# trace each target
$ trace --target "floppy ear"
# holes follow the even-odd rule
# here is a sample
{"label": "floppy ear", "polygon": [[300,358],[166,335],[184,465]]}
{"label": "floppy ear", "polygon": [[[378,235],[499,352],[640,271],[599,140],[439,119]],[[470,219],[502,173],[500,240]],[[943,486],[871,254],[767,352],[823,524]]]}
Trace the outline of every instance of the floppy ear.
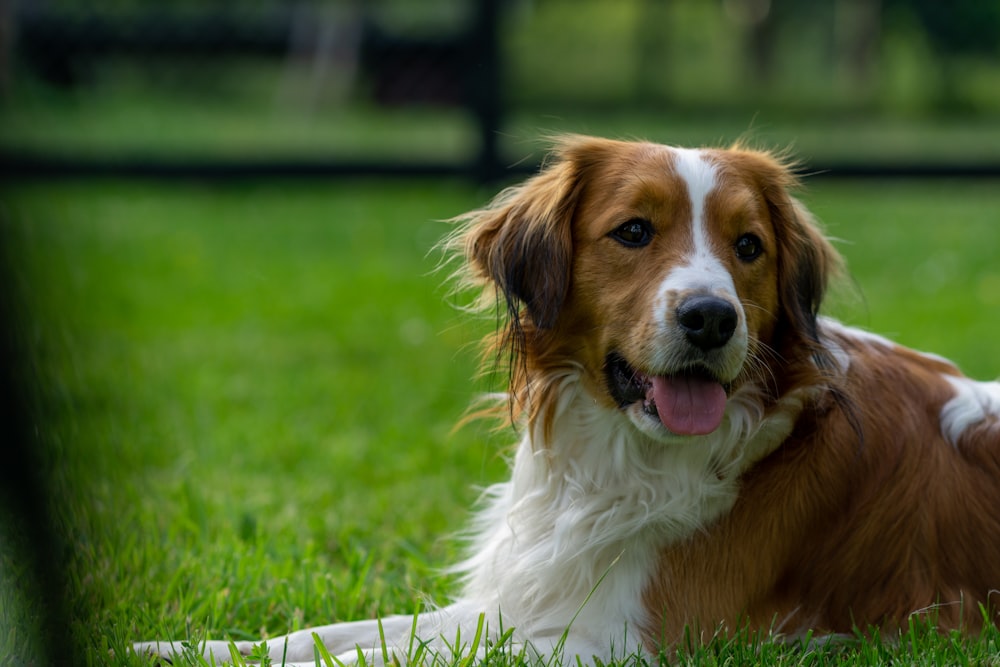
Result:
{"label": "floppy ear", "polygon": [[789,166],[765,155],[772,167],[769,184],[764,184],[764,196],[768,203],[778,242],[778,290],[780,302],[780,318],[778,328],[778,346],[803,348],[814,363],[819,376],[811,381],[823,381],[834,404],[841,410],[857,439],[858,447],[864,446],[865,432],[856,407],[856,398],[845,385],[828,372],[838,367],[832,354],[819,338],[818,314],[828,283],[843,271],[843,259],[825,236],[813,215],[788,191],[798,183]]}
{"label": "floppy ear", "polygon": [[792,166],[769,153],[734,147],[736,156],[765,199],[774,227],[778,245],[778,293],[780,304],[780,328],[787,335],[796,336],[815,352],[819,351],[819,344],[817,317],[829,280],[840,270],[842,263],[840,256],[823,234],[813,215],[789,193],[798,183]]}
{"label": "floppy ear", "polygon": [[568,292],[572,265],[572,220],[579,195],[580,183],[575,162],[562,152],[555,162],[524,183],[505,190],[485,209],[471,212],[459,218],[467,223],[460,232],[469,269],[475,279],[492,282],[502,296],[513,321],[518,325],[522,304],[535,327],[542,329],[553,328]]}
{"label": "floppy ear", "polygon": [[810,342],[818,342],[817,317],[828,284],[832,276],[840,270],[842,263],[840,256],[823,234],[813,216],[801,203],[786,193],[782,197],[783,201],[776,203],[773,215],[778,216],[775,220],[781,246],[779,253],[779,295],[782,313],[791,330],[803,332]]}

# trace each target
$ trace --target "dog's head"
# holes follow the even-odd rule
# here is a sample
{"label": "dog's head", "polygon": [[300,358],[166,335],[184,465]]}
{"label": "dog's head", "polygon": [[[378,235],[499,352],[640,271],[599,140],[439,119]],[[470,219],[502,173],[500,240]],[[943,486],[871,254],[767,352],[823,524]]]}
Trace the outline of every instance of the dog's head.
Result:
{"label": "dog's head", "polygon": [[788,193],[796,180],[787,166],[770,154],[741,148],[694,150],[573,136],[560,140],[548,165],[535,177],[500,194],[489,207],[468,214],[458,235],[472,278],[495,288],[509,315],[500,340],[515,351],[511,391],[516,401],[529,399],[534,376],[568,364],[580,369],[583,382],[596,401],[622,410],[638,429],[660,440],[710,433],[720,426],[729,396],[748,380],[770,383],[773,395],[786,389],[775,385],[773,367],[818,353],[816,315],[830,272],[838,257],[804,210]]}

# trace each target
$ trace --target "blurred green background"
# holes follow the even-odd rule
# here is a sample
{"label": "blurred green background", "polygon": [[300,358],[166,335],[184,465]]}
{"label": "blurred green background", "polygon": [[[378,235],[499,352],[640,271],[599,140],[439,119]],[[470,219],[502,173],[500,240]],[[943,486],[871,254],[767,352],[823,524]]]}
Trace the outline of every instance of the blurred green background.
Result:
{"label": "blurred green background", "polygon": [[[567,130],[642,137],[676,143],[716,143],[747,135],[769,145],[790,146],[805,160],[997,162],[1000,103],[1000,4],[995,0],[818,0],[806,3],[783,0],[489,0],[497,6],[498,85],[500,152],[508,165],[538,155],[537,139],[541,133]],[[238,2],[22,2],[6,4],[8,44],[2,70],[4,147],[82,156],[383,158],[393,160],[457,159],[475,154],[479,138],[476,118],[461,103],[485,73],[479,61],[458,62],[467,52],[454,50],[475,23],[481,1],[457,0],[297,3],[257,0]],[[97,25],[117,40],[117,48],[101,43]]]}
{"label": "blurred green background", "polygon": [[[884,0],[619,0],[525,0],[500,3],[496,28],[499,80],[454,45],[480,11],[478,3],[414,1],[296,4],[261,2],[22,2],[2,5],[0,81],[0,204],[8,325],[4,328],[16,375],[6,383],[16,415],[0,519],[0,662],[127,663],[126,644],[151,637],[272,636],[310,625],[410,609],[422,593],[441,601],[453,587],[437,570],[458,557],[457,533],[480,486],[501,479],[512,432],[479,424],[451,430],[476,394],[503,388],[477,373],[476,340],[495,323],[470,321],[446,287],[433,246],[449,229],[442,220],[478,206],[540,159],[547,133],[573,131],[684,144],[724,144],[742,137],[764,146],[792,149],[810,172],[845,165],[893,168],[897,178],[808,178],[800,194],[847,257],[850,273],[826,310],[912,346],[946,355],[980,379],[1000,376],[1000,52],[1000,3]],[[171,26],[205,31],[222,45],[189,53],[83,52],[60,27],[110,25],[145,40],[183,41]],[[495,127],[489,128],[507,175],[482,183],[474,165],[484,140],[467,89],[494,80]],[[281,36],[285,47],[269,53],[234,52],[206,15]],[[451,177],[372,178],[323,168],[349,164],[455,165]],[[115,161],[132,165],[182,165],[169,179],[137,178],[125,168],[99,178],[87,167]],[[77,175],[49,179],[16,172],[22,159],[77,161]],[[265,165],[254,178],[217,178],[196,168],[216,161]],[[310,177],[266,176],[268,164],[313,166]],[[951,177],[908,179],[897,174],[928,164]]]}

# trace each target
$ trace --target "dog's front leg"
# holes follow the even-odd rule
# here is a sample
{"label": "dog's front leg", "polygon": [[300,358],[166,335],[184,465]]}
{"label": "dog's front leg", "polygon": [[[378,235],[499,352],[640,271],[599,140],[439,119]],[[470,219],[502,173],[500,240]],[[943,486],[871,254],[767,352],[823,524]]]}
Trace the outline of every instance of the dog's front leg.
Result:
{"label": "dog's front leg", "polygon": [[208,640],[201,642],[182,640],[154,640],[134,643],[131,647],[135,653],[140,655],[165,659],[168,663],[176,661],[185,664],[195,657],[213,658],[216,664],[226,664],[232,661],[231,645],[235,650],[237,654],[246,657],[252,654],[255,643],[247,641],[232,642],[224,640]]}
{"label": "dog's front leg", "polygon": [[[338,623],[300,630],[288,635],[266,640],[267,656],[276,664],[304,663],[313,665],[319,650],[317,642],[328,652],[348,664],[357,662],[362,654],[367,664],[382,664],[384,659],[394,656],[404,663],[419,652],[425,655],[461,653],[468,650],[480,624],[480,612],[467,603],[457,603],[446,607],[413,615],[396,615],[378,619]],[[211,640],[199,643],[174,640],[158,640],[133,644],[135,653],[170,659],[187,655],[197,655],[215,659],[217,665],[232,661],[231,646],[241,656],[248,658],[258,652],[263,642]]]}
{"label": "dog's front leg", "polygon": [[391,616],[383,619],[339,623],[300,630],[287,635],[256,641],[243,641],[209,640],[201,642],[177,640],[158,640],[134,643],[132,648],[137,654],[160,657],[172,662],[183,662],[189,658],[201,657],[214,660],[214,664],[229,664],[233,659],[233,652],[250,661],[262,657],[266,646],[266,656],[275,664],[305,663],[314,664],[319,651],[318,642],[332,655],[346,655],[348,664],[358,661],[359,650],[365,655],[368,663],[381,662],[383,642],[388,651],[400,652],[408,647],[401,642],[412,634],[413,616]]}
{"label": "dog's front leg", "polygon": [[[347,664],[358,662],[359,653],[363,655],[367,664],[380,664],[394,657],[404,664],[423,657],[466,655],[473,648],[472,644],[482,624],[484,634],[495,631],[479,607],[467,602],[458,603],[413,615],[395,615],[380,619],[339,623],[300,631],[289,636],[289,659],[302,660],[313,656],[312,648],[317,640],[332,654]],[[487,637],[481,636],[480,640],[484,645]]]}

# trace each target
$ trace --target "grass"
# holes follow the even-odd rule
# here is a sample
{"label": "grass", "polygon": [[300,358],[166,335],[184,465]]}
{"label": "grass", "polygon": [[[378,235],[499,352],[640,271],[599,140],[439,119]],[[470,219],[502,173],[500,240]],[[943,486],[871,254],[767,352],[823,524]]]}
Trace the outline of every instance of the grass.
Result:
{"label": "grass", "polygon": [[[3,222],[14,292],[23,308],[20,326],[37,401],[32,420],[64,550],[54,555],[66,575],[73,650],[72,662],[125,664],[123,649],[133,640],[160,637],[271,637],[320,623],[412,609],[422,596],[443,600],[453,584],[435,572],[458,556],[452,534],[463,525],[478,485],[502,478],[510,431],[492,435],[486,424],[451,430],[475,393],[494,388],[475,377],[476,341],[490,323],[470,322],[450,305],[429,250],[448,227],[439,220],[481,204],[491,193],[451,182],[346,182],[212,186],[120,183],[27,185],[3,193]],[[815,183],[803,195],[840,243],[863,295],[837,298],[836,311],[853,322],[954,359],[981,379],[1000,375],[1000,271],[994,257],[1000,242],[1000,194],[993,183]],[[845,647],[783,646],[746,636],[680,655],[683,664],[860,664],[997,663],[998,637],[962,638],[916,629],[901,638],[867,639]],[[47,651],[31,628],[44,609],[22,586],[27,573],[16,522],[6,521],[0,540],[0,662],[20,662]]]}

